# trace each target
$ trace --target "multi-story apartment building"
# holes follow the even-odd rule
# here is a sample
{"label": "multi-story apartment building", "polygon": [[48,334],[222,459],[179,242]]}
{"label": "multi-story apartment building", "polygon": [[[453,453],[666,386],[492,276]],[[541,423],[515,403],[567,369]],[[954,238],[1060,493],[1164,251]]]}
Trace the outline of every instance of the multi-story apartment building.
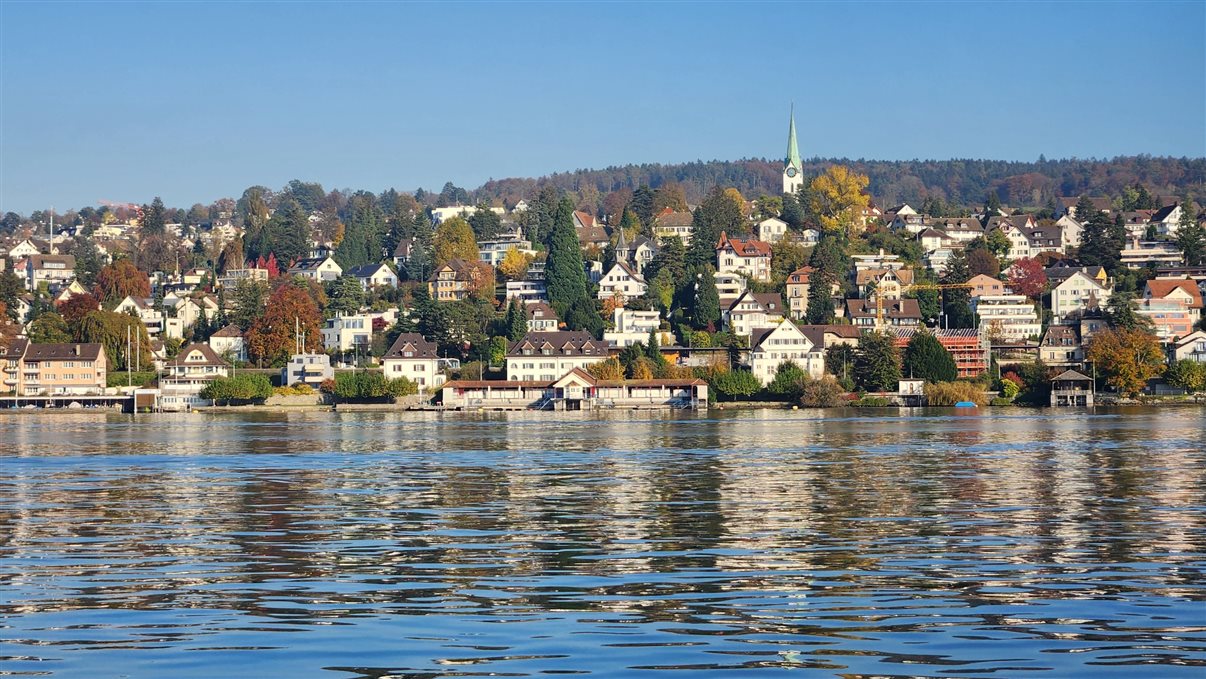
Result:
{"label": "multi-story apartment building", "polygon": [[23,396],[102,394],[106,386],[108,361],[102,343],[71,343],[33,344],[24,339],[17,339],[5,347],[0,347],[0,362],[3,378],[0,382],[0,392]]}

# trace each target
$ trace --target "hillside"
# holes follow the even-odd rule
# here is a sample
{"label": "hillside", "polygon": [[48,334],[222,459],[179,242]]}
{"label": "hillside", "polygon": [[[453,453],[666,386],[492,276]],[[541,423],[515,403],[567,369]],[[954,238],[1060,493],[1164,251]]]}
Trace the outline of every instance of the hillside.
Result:
{"label": "hillside", "polygon": [[[804,162],[805,174],[815,174],[832,164],[845,164],[869,176],[871,193],[878,205],[888,206],[902,202],[918,204],[928,196],[959,205],[981,205],[989,191],[995,191],[1002,204],[1019,207],[1043,206],[1052,198],[1081,195],[1118,196],[1125,187],[1140,183],[1156,195],[1206,194],[1206,158],[1163,158],[1135,156],[1100,160],[1065,159],[1022,162],[965,159],[893,161],[834,159],[812,159]],[[748,197],[780,192],[781,160],[747,159],[735,161],[699,161],[676,164],[642,164],[558,173],[539,178],[513,178],[488,181],[473,193],[478,200],[500,199],[508,204],[533,195],[539,186],[550,185],[577,195],[581,204],[597,203],[605,194],[646,184],[654,188],[673,181],[682,185],[689,202],[697,204],[712,186],[734,186]]]}

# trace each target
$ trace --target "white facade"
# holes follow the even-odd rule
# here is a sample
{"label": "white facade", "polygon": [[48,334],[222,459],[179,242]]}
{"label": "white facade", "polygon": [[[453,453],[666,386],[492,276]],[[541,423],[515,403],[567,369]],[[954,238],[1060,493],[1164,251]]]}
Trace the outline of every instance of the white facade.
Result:
{"label": "white facade", "polygon": [[760,222],[757,226],[757,235],[759,240],[769,243],[776,243],[783,239],[787,231],[787,223],[777,218],[771,217]]}
{"label": "white facade", "polygon": [[338,279],[342,274],[342,269],[330,256],[321,260],[311,259],[301,260],[288,270],[288,275],[298,275],[310,279],[324,282]]}
{"label": "white facade", "polygon": [[343,352],[349,351],[358,346],[363,347],[370,345],[372,340],[372,317],[368,314],[347,315],[339,314],[334,318],[328,319],[325,327],[321,329],[324,348],[328,350]]}
{"label": "white facade", "polygon": [[1072,314],[1083,312],[1089,305],[1089,299],[1095,299],[1097,307],[1103,307],[1113,292],[1113,285],[1102,285],[1090,276],[1078,271],[1051,290],[1051,306],[1054,322],[1060,322]]}
{"label": "white facade", "polygon": [[760,339],[750,352],[749,361],[751,371],[764,386],[772,382],[781,362],[791,361],[803,368],[811,377],[818,378],[824,374],[824,353],[812,343],[795,324],[788,320],[783,320],[772,330]]}
{"label": "white facade", "polygon": [[981,332],[991,337],[1014,341],[1038,338],[1042,331],[1040,319],[1031,300],[1022,295],[984,295],[972,299],[973,310],[979,316]]}
{"label": "white facade", "polygon": [[[603,337],[604,341],[613,346],[624,347],[647,342],[651,331],[657,331],[661,323],[661,317],[659,311],[645,311],[617,308],[612,313],[613,330],[605,331]],[[666,331],[660,331],[658,341],[663,346],[674,343],[673,335]]]}
{"label": "white facade", "polygon": [[603,300],[615,298],[628,299],[639,297],[645,294],[647,287],[644,278],[628,265],[622,262],[618,262],[598,281],[598,299]]}
{"label": "white facade", "polygon": [[535,301],[542,301],[547,299],[547,289],[546,284],[543,280],[533,281],[528,279],[523,281],[510,281],[506,283],[505,290],[505,296],[506,300],[517,299],[524,302]]}
{"label": "white facade", "polygon": [[513,248],[520,253],[533,257],[538,253],[533,249],[530,241],[513,239],[477,241],[480,260],[489,264],[493,267],[497,267],[503,260],[508,252]]}

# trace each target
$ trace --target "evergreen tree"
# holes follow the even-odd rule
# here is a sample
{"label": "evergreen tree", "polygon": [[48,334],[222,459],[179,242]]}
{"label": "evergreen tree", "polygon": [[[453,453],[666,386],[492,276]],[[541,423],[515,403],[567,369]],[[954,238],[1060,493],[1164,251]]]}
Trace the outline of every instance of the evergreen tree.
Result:
{"label": "evergreen tree", "polygon": [[791,194],[785,194],[783,197],[783,207],[779,218],[788,224],[789,229],[798,231],[804,229],[806,218],[806,213],[795,196]]}
{"label": "evergreen tree", "polygon": [[513,342],[521,340],[527,334],[528,330],[527,314],[523,307],[522,303],[516,299],[512,299],[508,305],[504,321],[505,328],[504,329],[507,339]]}
{"label": "evergreen tree", "polygon": [[343,275],[333,283],[328,298],[327,310],[328,315],[341,314],[350,315],[358,312],[364,302],[364,288],[356,277],[349,275]]}
{"label": "evergreen tree", "polygon": [[628,207],[632,211],[642,224],[647,224],[651,222],[653,218],[655,195],[654,191],[647,185],[641,185],[636,188],[633,193],[633,197]]}
{"label": "evergreen tree", "polygon": [[412,235],[413,241],[410,256],[405,265],[405,271],[408,279],[425,282],[432,272],[432,244],[433,232],[430,220],[424,213],[421,212],[415,215],[412,227]]}
{"label": "evergreen tree", "polygon": [[1206,263],[1206,229],[1190,217],[1189,224],[1180,226],[1177,235],[1177,243],[1183,254],[1184,260],[1187,266],[1200,266]]}
{"label": "evergreen tree", "polygon": [[836,310],[831,292],[833,281],[828,273],[818,270],[811,275],[808,296],[808,302],[805,314],[808,324],[829,324],[833,322]]}
{"label": "evergreen tree", "polygon": [[712,332],[720,325],[721,317],[720,301],[714,275],[715,271],[711,265],[704,265],[693,270],[693,274],[685,279],[691,287],[691,295],[689,311],[691,324],[694,329]]}
{"label": "evergreen tree", "polygon": [[166,230],[166,212],[165,205],[159,196],[155,197],[150,206],[144,206],[143,213],[140,223],[141,231],[142,235],[163,235]]}
{"label": "evergreen tree", "polygon": [[97,274],[103,266],[99,251],[90,237],[82,236],[77,237],[72,252],[76,259],[76,263],[74,272],[77,280],[87,288],[91,288],[95,282]]}
{"label": "evergreen tree", "polygon": [[590,296],[583,295],[575,300],[567,313],[565,318],[567,327],[573,330],[584,330],[596,337],[600,337],[603,329],[603,322]]}
{"label": "evergreen tree", "polygon": [[[966,288],[950,288],[942,290],[943,306],[943,311],[946,317],[946,328],[971,328],[975,326],[974,318],[970,306],[970,291]],[[945,270],[939,281],[943,284],[956,284],[965,283],[971,276],[967,259],[963,251],[956,248],[953,256],[949,259]]]}
{"label": "evergreen tree", "polygon": [[742,212],[742,206],[737,203],[733,196],[717,186],[709,194],[693,214],[691,241],[686,253],[686,265],[691,266],[699,266],[716,260],[716,248],[721,231],[733,235],[748,231],[748,224]]}
{"label": "evergreen tree", "polygon": [[545,272],[547,294],[550,304],[559,316],[565,320],[570,329],[583,329],[571,321],[568,311],[581,300],[590,301],[579,240],[573,225],[573,203],[567,198],[563,198],[558,204],[553,228],[547,245],[548,253]]}
{"label": "evergreen tree", "polygon": [[1120,265],[1121,251],[1125,241],[1125,228],[1120,238],[1114,221],[1104,213],[1097,211],[1084,223],[1078,257],[1081,266],[1101,266],[1111,273]]}
{"label": "evergreen tree", "polygon": [[666,239],[645,269],[644,274],[647,281],[656,278],[661,271],[668,271],[674,281],[682,281],[686,273],[685,262],[686,250],[680,238],[675,236]]}
{"label": "evergreen tree", "polygon": [[263,251],[275,254],[277,260],[286,266],[308,255],[311,247],[311,232],[308,216],[298,203],[291,198],[287,198],[277,207],[264,231],[270,239]]}
{"label": "evergreen tree", "polygon": [[958,376],[957,366],[953,357],[931,332],[916,332],[910,340],[905,350],[903,372],[911,378],[922,379],[928,382],[948,382],[956,380]]}
{"label": "evergreen tree", "polygon": [[871,332],[863,335],[855,354],[854,379],[861,389],[874,392],[895,391],[901,378],[899,355],[892,334],[879,332]]}
{"label": "evergreen tree", "polygon": [[1099,211],[1094,205],[1092,200],[1086,195],[1081,195],[1076,204],[1074,210],[1074,218],[1083,225],[1087,223],[1094,215],[1099,214]]}
{"label": "evergreen tree", "polygon": [[467,218],[477,240],[491,240],[497,237],[502,229],[501,218],[488,205],[483,203],[477,206],[476,211]]}

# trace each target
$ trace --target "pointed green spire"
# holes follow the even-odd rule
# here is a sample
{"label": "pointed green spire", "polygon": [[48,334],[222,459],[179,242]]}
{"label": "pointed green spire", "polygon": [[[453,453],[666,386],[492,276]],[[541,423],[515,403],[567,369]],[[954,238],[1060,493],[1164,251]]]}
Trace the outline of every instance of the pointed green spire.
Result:
{"label": "pointed green spire", "polygon": [[794,118],[794,102],[791,108],[788,145],[786,165],[794,167],[799,171],[802,171],[802,164],[798,149],[797,141],[796,128]]}

